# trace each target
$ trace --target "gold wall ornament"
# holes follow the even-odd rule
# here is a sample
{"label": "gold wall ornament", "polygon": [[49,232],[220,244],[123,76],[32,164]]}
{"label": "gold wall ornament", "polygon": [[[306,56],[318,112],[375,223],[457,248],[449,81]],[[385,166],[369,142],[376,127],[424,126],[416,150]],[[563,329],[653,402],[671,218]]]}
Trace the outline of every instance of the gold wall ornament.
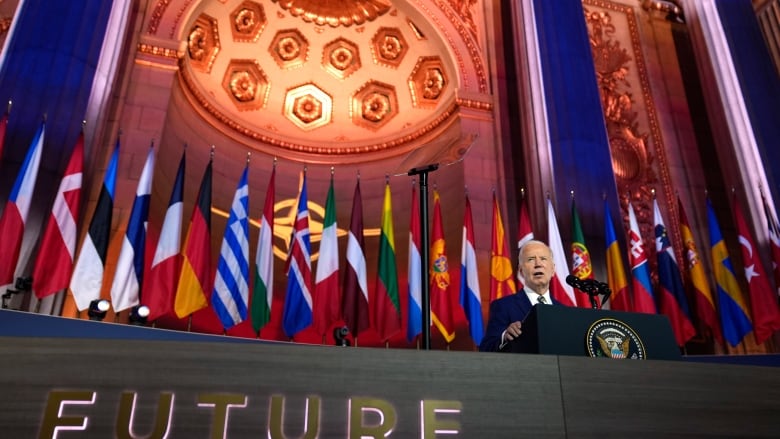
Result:
{"label": "gold wall ornament", "polygon": [[430,57],[420,57],[417,62],[408,80],[409,87],[412,98],[412,102],[415,107],[432,107],[437,104],[449,82],[446,75],[443,63],[437,55]]}
{"label": "gold wall ornament", "polygon": [[222,85],[225,90],[231,98],[231,100],[239,111],[247,111],[259,109],[265,106],[270,89],[269,81],[256,60],[231,60],[224,75]]}
{"label": "gold wall ornament", "polygon": [[[618,193],[624,213],[629,201],[633,204],[642,235],[652,237],[654,228],[652,212],[653,187],[669,210],[670,216],[674,216],[677,203],[653,95],[637,20],[637,7],[606,0],[583,0],[584,10],[609,140]],[[668,229],[673,242],[681,243],[679,227],[671,225]],[[645,245],[652,249],[654,242],[650,239],[645,241]],[[679,244],[674,247],[680,250]]]}
{"label": "gold wall ornament", "polygon": [[348,77],[357,70],[361,68],[361,64],[358,45],[351,41],[341,37],[326,44],[323,50],[323,54],[322,65],[324,69],[334,76],[340,79],[344,79]]}
{"label": "gold wall ornament", "polygon": [[371,40],[371,48],[375,63],[395,68],[399,66],[410,48],[400,29],[387,27],[381,27],[374,35]]}
{"label": "gold wall ornament", "polygon": [[255,42],[261,34],[267,22],[266,16],[262,5],[252,1],[245,1],[230,13],[230,19],[232,24],[231,29],[234,41],[243,42]]}
{"label": "gold wall ornament", "polygon": [[286,29],[278,32],[274,37],[269,47],[269,52],[280,67],[286,69],[301,67],[308,58],[308,51],[309,45],[308,41],[300,31],[296,29]]}
{"label": "gold wall ornament", "polygon": [[332,97],[325,92],[315,84],[311,83],[290,89],[287,93],[285,99],[284,113],[287,118],[297,126],[304,130],[311,130],[325,125],[331,122],[332,114]]}
{"label": "gold wall ornament", "polygon": [[382,82],[371,80],[358,89],[352,99],[352,119],[354,124],[373,130],[377,130],[387,124],[394,116],[398,114],[398,107],[396,93],[393,86]]}
{"label": "gold wall ornament", "polygon": [[217,26],[217,20],[205,14],[201,14],[193,25],[188,35],[187,42],[187,52],[190,59],[192,67],[203,72],[209,73],[220,49],[219,36]]}
{"label": "gold wall ornament", "polygon": [[647,145],[647,133],[640,132],[638,121],[638,112],[633,109],[634,99],[632,92],[632,85],[628,78],[633,60],[627,49],[623,47],[620,41],[615,39],[616,28],[609,13],[604,11],[590,11],[585,9],[586,21],[590,28],[590,41],[603,110],[612,152],[613,168],[617,177],[625,184],[643,184],[646,175],[653,175],[649,165],[652,158],[649,153]]}
{"label": "gold wall ornament", "polygon": [[457,14],[465,24],[476,39],[478,34],[476,25],[472,11],[478,0],[449,0],[450,4]]}
{"label": "gold wall ornament", "polygon": [[327,25],[332,27],[360,25],[373,20],[390,11],[391,5],[390,0],[330,0],[326,1],[318,0],[273,0],[283,9],[289,11],[292,16],[301,18],[305,21],[321,26]]}

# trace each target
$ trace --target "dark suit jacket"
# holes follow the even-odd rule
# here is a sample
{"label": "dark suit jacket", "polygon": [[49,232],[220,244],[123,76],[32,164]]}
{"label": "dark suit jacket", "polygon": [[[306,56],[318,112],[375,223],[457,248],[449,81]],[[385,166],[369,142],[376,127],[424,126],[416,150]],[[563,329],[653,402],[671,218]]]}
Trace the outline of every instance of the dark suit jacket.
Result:
{"label": "dark suit jacket", "polygon": [[[479,347],[479,351],[498,351],[501,344],[501,338],[502,334],[511,323],[517,321],[523,321],[530,312],[533,306],[524,291],[522,290],[517,293],[503,297],[492,302],[490,306],[489,315],[486,332]],[[553,305],[561,305],[561,303],[552,298]]]}

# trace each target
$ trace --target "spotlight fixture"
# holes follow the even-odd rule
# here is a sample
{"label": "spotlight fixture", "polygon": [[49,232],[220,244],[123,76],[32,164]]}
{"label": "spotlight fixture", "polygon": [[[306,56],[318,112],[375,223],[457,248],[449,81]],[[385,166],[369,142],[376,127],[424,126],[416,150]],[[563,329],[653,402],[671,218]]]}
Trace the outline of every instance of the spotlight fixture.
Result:
{"label": "spotlight fixture", "polygon": [[150,313],[150,308],[145,305],[137,305],[132,307],[129,314],[129,323],[133,325],[142,326],[146,324],[148,317]]}
{"label": "spotlight fixture", "polygon": [[110,302],[105,299],[96,299],[91,302],[88,309],[88,315],[90,320],[101,321],[104,319],[110,306]]}
{"label": "spotlight fixture", "polygon": [[336,346],[350,346],[350,342],[347,337],[349,334],[349,330],[347,326],[339,327],[334,329],[333,333],[334,341]]}
{"label": "spotlight fixture", "polygon": [[17,277],[14,284],[14,289],[8,288],[2,296],[2,308],[7,310],[9,303],[15,295],[22,293],[27,293],[31,291],[32,287],[32,277]]}

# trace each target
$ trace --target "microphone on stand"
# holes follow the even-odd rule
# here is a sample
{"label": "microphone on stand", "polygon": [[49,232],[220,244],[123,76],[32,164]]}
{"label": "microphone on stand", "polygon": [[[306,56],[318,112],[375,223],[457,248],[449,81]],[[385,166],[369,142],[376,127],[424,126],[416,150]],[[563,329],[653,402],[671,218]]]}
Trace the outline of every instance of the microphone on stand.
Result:
{"label": "microphone on stand", "polygon": [[589,295],[592,307],[595,309],[601,308],[596,300],[597,295],[610,296],[611,292],[608,284],[592,279],[582,279],[570,274],[565,279],[567,284]]}

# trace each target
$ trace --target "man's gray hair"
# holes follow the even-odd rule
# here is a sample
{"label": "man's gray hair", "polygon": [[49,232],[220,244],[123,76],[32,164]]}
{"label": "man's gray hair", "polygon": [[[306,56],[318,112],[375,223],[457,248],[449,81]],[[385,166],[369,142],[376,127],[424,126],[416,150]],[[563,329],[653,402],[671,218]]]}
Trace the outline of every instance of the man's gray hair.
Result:
{"label": "man's gray hair", "polygon": [[544,242],[540,240],[533,239],[523,244],[519,251],[519,259],[522,259],[522,256],[525,248],[530,244],[539,244],[547,248],[549,250],[552,260],[553,253],[550,247]]}

